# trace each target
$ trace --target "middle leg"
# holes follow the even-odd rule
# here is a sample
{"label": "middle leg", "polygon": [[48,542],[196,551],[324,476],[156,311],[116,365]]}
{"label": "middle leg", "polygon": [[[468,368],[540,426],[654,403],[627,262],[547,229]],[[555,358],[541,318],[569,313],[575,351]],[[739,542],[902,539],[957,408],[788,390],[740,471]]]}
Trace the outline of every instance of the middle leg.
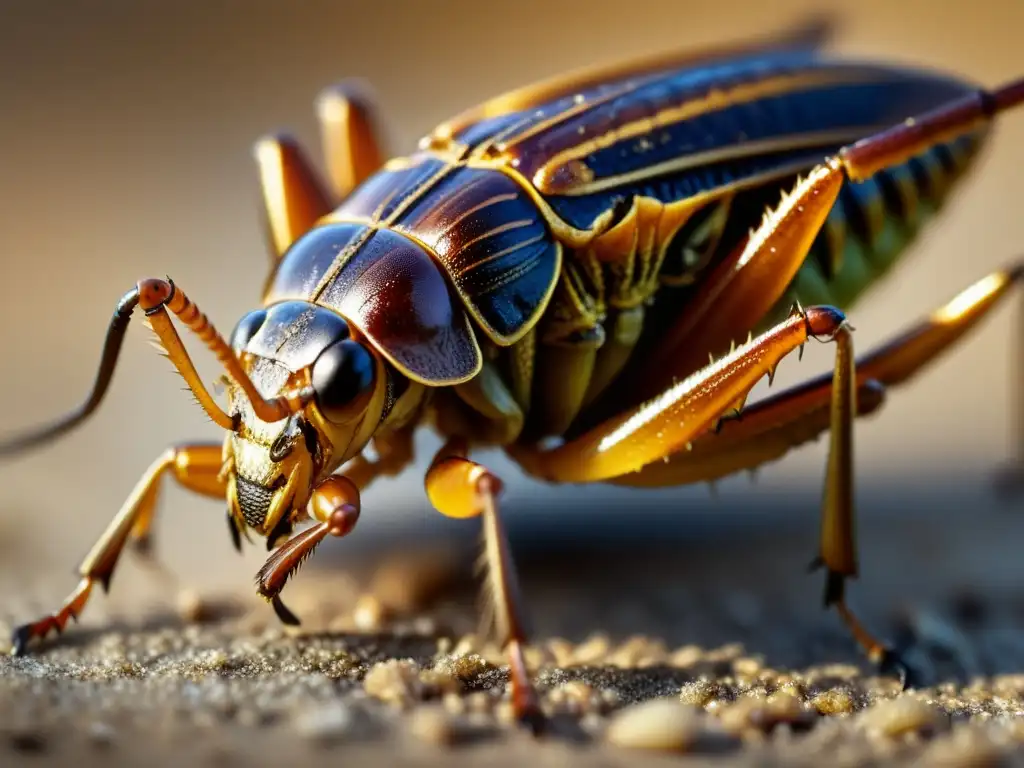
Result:
{"label": "middle leg", "polygon": [[537,733],[543,728],[543,717],[536,692],[529,678],[524,656],[527,630],[515,568],[504,527],[501,520],[496,498],[502,487],[501,481],[484,467],[466,458],[467,448],[465,441],[453,438],[439,451],[428,472],[425,483],[429,499],[435,508],[446,516],[460,518],[482,516],[485,555],[488,569],[488,591],[493,604],[499,640],[506,647],[509,658],[513,710],[518,721]]}

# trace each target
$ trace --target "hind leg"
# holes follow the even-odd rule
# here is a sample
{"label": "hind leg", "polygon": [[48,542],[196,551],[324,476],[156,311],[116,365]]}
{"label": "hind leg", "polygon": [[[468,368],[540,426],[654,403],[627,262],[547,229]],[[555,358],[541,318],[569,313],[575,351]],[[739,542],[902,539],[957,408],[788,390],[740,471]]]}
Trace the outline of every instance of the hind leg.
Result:
{"label": "hind leg", "polygon": [[[693,441],[691,450],[679,452],[661,462],[653,462],[637,472],[610,479],[612,484],[642,487],[667,487],[714,480],[781,458],[787,451],[820,435],[834,423],[835,382],[832,374],[826,374],[743,409],[739,418],[725,420]],[[860,357],[851,368],[856,386],[855,413],[859,416],[875,412],[882,404],[887,388],[903,386],[945,353],[994,310],[1024,276],[1024,264],[1016,264],[978,281],[927,317],[884,344]],[[852,480],[852,475],[841,481],[834,468],[847,464],[840,454],[853,451],[844,439],[833,440],[822,523],[820,551],[814,565],[827,567],[825,605],[834,607],[868,655],[885,669],[907,675],[896,656],[862,626],[845,602],[845,580],[858,575]],[[850,501],[836,505],[835,493],[850,497]]]}
{"label": "hind leg", "polygon": [[709,353],[728,349],[731,340],[745,338],[750,330],[757,328],[787,292],[844,184],[862,182],[881,170],[899,164],[936,145],[983,128],[1001,112],[1015,108],[1024,102],[1024,78],[990,91],[979,91],[926,114],[920,115],[846,147],[814,169],[787,194],[776,209],[768,212],[756,230],[703,279],[699,288],[677,320],[659,336],[659,341],[631,381],[621,382],[615,394],[626,398],[651,397],[670,383],[672,378],[686,375],[703,365]]}
{"label": "hind leg", "polygon": [[1024,491],[1024,348],[1021,343],[1024,338],[1024,300],[1018,308],[1017,327],[1014,334],[1014,345],[1012,361],[1015,366],[1011,381],[1018,387],[1011,401],[1013,406],[1010,415],[1014,436],[1015,455],[1011,456],[1006,465],[997,471],[994,480],[997,491],[1006,498],[1019,498]]}
{"label": "hind leg", "polygon": [[[550,450],[523,446],[510,452],[527,472],[553,482],[590,482],[641,477],[659,463],[680,454],[676,470],[683,474],[688,453],[700,438],[708,439],[713,459],[731,461],[715,452],[712,435],[719,425],[741,435],[748,422],[726,423],[721,420],[741,410],[749,392],[764,375],[771,376],[781,358],[813,337],[836,342],[835,369],[818,400],[824,397],[831,439],[823,502],[820,564],[827,568],[826,605],[833,605],[871,660],[906,677],[905,668],[895,655],[863,626],[845,603],[844,579],[857,575],[858,568],[854,536],[853,451],[852,442],[853,420],[858,411],[858,384],[853,356],[852,335],[840,311],[826,307],[811,307],[805,312],[797,311],[786,321],[708,365],[641,406],[601,424],[576,439]],[[775,429],[794,437],[807,429],[802,421],[820,416],[814,397],[806,398],[797,390],[792,398],[783,397],[755,421],[750,445],[740,440],[748,455],[757,455],[761,439],[770,451],[776,447],[760,430],[780,414],[791,416]]]}
{"label": "hind leg", "polygon": [[[901,386],[947,350],[983,319],[1024,275],[1023,265],[1015,265],[983,278],[917,324],[854,363],[851,335],[836,315],[825,321],[820,309],[810,308],[804,337],[771,336],[776,330],[751,341],[635,410],[599,426],[583,436],[553,450],[517,449],[515,456],[528,472],[555,482],[604,481],[622,485],[658,487],[712,480],[777,459],[785,452],[829,429],[831,440],[822,513],[821,544],[816,564],[827,569],[825,604],[833,605],[867,655],[884,669],[906,676],[906,670],[895,655],[863,626],[845,601],[845,579],[858,576],[854,509],[852,424],[855,416],[875,411],[881,404],[885,386]],[[834,337],[838,346],[834,372],[743,409],[743,400],[756,380],[752,375],[771,374],[780,357],[814,334]],[[740,411],[740,419],[727,418]]]}
{"label": "hind leg", "polygon": [[[673,455],[666,460],[649,464],[638,472],[609,479],[612,484],[642,487],[664,487],[711,481],[778,459],[793,448],[815,438],[828,428],[832,375],[828,373],[744,408],[739,418],[730,418],[693,440],[691,450]],[[873,413],[882,403],[887,390],[907,383],[952,348],[994,311],[1024,277],[1023,262],[994,272],[963,291],[950,301],[891,340],[860,356],[855,363],[858,415]]]}

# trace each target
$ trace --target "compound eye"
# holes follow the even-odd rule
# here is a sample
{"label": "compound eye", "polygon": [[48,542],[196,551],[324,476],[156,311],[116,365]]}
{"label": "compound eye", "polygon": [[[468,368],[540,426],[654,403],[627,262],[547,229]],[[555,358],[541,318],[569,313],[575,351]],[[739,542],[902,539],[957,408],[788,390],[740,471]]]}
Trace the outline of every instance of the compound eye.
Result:
{"label": "compound eye", "polygon": [[242,317],[231,334],[230,341],[232,349],[238,354],[245,348],[248,343],[256,334],[265,322],[267,312],[261,309],[250,312]]}
{"label": "compound eye", "polygon": [[369,350],[357,341],[346,339],[330,346],[317,358],[312,370],[312,381],[318,407],[325,418],[335,423],[343,423],[359,415],[366,406],[369,394],[373,391],[376,364],[373,356]]}

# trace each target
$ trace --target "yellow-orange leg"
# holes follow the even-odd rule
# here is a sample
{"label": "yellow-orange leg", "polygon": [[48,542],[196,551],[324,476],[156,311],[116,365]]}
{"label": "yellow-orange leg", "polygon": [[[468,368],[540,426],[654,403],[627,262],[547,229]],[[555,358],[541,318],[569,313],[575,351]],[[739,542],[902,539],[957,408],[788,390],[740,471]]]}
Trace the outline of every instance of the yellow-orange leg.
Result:
{"label": "yellow-orange leg", "polygon": [[198,444],[170,448],[150,466],[120,510],[79,566],[80,582],[58,611],[32,623],[14,629],[11,652],[15,655],[23,654],[30,640],[43,638],[51,631],[62,632],[69,619],[77,618],[87,602],[94,585],[98,582],[107,591],[116,566],[126,543],[131,539],[143,544],[147,543],[162,478],[169,474],[183,487],[202,495],[223,499],[226,492],[226,483],[222,471],[224,463],[221,446],[217,444]]}
{"label": "yellow-orange leg", "polygon": [[340,537],[349,534],[357,523],[360,513],[360,496],[358,487],[349,479],[343,476],[331,476],[322,482],[313,492],[308,508],[311,516],[317,523],[288,539],[273,552],[259,572],[256,581],[259,594],[271,603],[278,617],[283,623],[294,626],[300,623],[297,617],[281,601],[280,594],[288,580],[328,535]]}
{"label": "yellow-orange leg", "polygon": [[333,206],[333,201],[317,170],[313,167],[297,142],[287,134],[263,138],[257,142],[254,153],[258,168],[268,238],[272,255],[275,262],[300,236],[313,227],[318,219],[330,212]]}
{"label": "yellow-orange leg", "polygon": [[365,88],[354,82],[346,82],[322,91],[317,103],[323,150],[329,183],[325,181],[296,140],[288,134],[267,136],[256,143],[254,150],[263,202],[263,213],[271,254],[275,263],[300,236],[309,230],[341,200],[382,165],[384,156],[377,139],[370,101]]}
{"label": "yellow-orange leg", "polygon": [[[638,472],[609,481],[615,484],[650,487],[670,486],[715,479],[771,461],[831,427],[832,440],[822,513],[821,546],[814,565],[828,568],[825,595],[825,607],[833,606],[870,659],[887,672],[895,672],[905,684],[910,673],[901,660],[863,626],[845,602],[844,579],[857,576],[852,473],[852,417],[874,412],[882,404],[885,390],[880,382],[870,379],[857,382],[849,333],[844,329],[837,337],[838,354],[834,373],[787,391],[744,410],[738,420],[722,421],[719,430],[710,429],[693,442],[691,449],[647,466]],[[894,357],[910,350],[893,350]]]}
{"label": "yellow-orange leg", "polygon": [[[638,487],[671,487],[716,480],[778,459],[791,449],[818,436],[829,428],[832,374],[827,373],[744,408],[739,418],[726,419],[715,429],[710,428],[692,442],[691,449],[647,465],[638,472],[610,479],[611,484]],[[887,388],[904,384],[950,349],[995,308],[1024,277],[1024,265],[1014,265],[989,275],[967,288],[938,309],[891,340],[861,356],[856,360],[857,416],[874,413],[883,403]]]}
{"label": "yellow-orange leg", "polygon": [[812,339],[830,340],[845,329],[845,316],[836,308],[819,306],[795,311],[788,319],[710,364],[641,405],[600,424],[574,440],[549,450],[522,446],[511,447],[508,452],[531,474],[551,481],[576,483],[602,481],[626,475],[681,451],[725,416],[741,407],[750,391],[764,375],[771,376],[782,357]]}
{"label": "yellow-orange leg", "polygon": [[484,467],[466,458],[467,447],[464,441],[454,438],[439,451],[426,475],[425,486],[432,505],[444,515],[456,518],[482,517],[489,596],[493,605],[498,637],[509,655],[512,702],[517,720],[538,733],[543,726],[543,717],[536,692],[530,680],[523,653],[527,633],[517,577],[505,530],[500,517],[497,498],[502,488],[501,481]]}
{"label": "yellow-orange leg", "polygon": [[646,466],[638,472],[611,479],[614,484],[651,487],[672,486],[715,479],[774,460],[795,446],[832,427],[832,440],[822,516],[821,545],[817,563],[827,568],[825,605],[835,605],[838,613],[869,657],[887,671],[897,672],[906,683],[908,671],[897,656],[869,633],[845,603],[845,578],[858,576],[852,481],[852,416],[873,412],[881,405],[885,387],[902,385],[961,340],[966,333],[991,312],[1024,275],[1023,265],[1014,265],[980,279],[923,320],[853,363],[849,334],[843,330],[837,335],[838,351],[835,371],[772,397],[744,410],[740,419],[722,422],[719,429],[709,428],[693,442],[691,449]]}
{"label": "yellow-orange leg", "polygon": [[[690,448],[647,465],[639,471],[606,480],[608,484],[631,487],[654,488],[677,487],[704,482],[711,483],[745,470],[752,470],[781,458],[791,450],[818,437],[830,428],[832,372],[789,389],[742,409],[741,413],[728,415],[717,425],[709,428],[692,442]],[[885,402],[886,390],[882,383],[868,379],[857,384],[857,416],[866,416],[877,412]]]}
{"label": "yellow-orange leg", "polygon": [[751,236],[711,272],[674,326],[666,330],[661,342],[632,381],[641,389],[633,396],[651,397],[675,377],[684,376],[703,364],[709,352],[717,354],[761,324],[766,314],[780,301],[803,262],[844,183],[863,181],[881,170],[899,164],[936,145],[985,127],[998,113],[1019,106],[1024,99],[1024,78],[990,91],[978,91],[924,115],[920,115],[840,150],[836,155],[812,170],[764,219]]}
{"label": "yellow-orange leg", "polygon": [[894,655],[865,629],[846,606],[842,588],[844,577],[856,575],[857,565],[853,542],[852,423],[857,410],[852,337],[843,315],[833,308],[814,307],[794,313],[790,319],[698,372],[632,412],[597,427],[577,439],[555,449],[516,455],[528,470],[557,482],[602,481],[642,470],[644,466],[686,450],[691,441],[713,428],[724,416],[741,408],[749,391],[764,374],[771,375],[781,357],[811,337],[835,340],[837,349],[835,369],[831,380],[831,444],[822,515],[821,562],[829,569],[827,604],[837,604],[837,610],[872,660],[881,663],[886,670],[896,669],[905,680],[906,670]]}
{"label": "yellow-orange leg", "polygon": [[338,199],[346,198],[355,187],[380,168],[385,158],[385,151],[380,141],[370,97],[366,85],[353,81],[346,81],[324,90],[318,99],[317,106],[324,156],[334,193]]}
{"label": "yellow-orange leg", "polygon": [[1012,401],[1013,409],[1010,414],[1013,431],[1014,449],[1015,453],[1009,458],[1006,464],[995,473],[995,484],[997,491],[1005,497],[1018,498],[1024,491],[1024,349],[1020,343],[1024,338],[1024,300],[1018,309],[1017,326],[1014,335],[1015,346],[1012,355],[1013,372],[1011,381],[1016,388]]}

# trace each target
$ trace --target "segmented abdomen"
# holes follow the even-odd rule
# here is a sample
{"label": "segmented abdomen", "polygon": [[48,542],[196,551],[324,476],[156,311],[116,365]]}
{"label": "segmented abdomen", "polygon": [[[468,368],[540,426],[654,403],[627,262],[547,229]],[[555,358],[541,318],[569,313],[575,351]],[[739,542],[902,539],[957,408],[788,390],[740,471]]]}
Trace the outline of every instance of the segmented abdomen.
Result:
{"label": "segmented abdomen", "polygon": [[846,185],[779,310],[788,309],[796,299],[805,305],[826,303],[848,309],[897,262],[925,223],[938,212],[956,182],[969,168],[983,144],[983,134],[977,133],[938,146],[912,159],[907,163],[882,171],[863,183]]}

